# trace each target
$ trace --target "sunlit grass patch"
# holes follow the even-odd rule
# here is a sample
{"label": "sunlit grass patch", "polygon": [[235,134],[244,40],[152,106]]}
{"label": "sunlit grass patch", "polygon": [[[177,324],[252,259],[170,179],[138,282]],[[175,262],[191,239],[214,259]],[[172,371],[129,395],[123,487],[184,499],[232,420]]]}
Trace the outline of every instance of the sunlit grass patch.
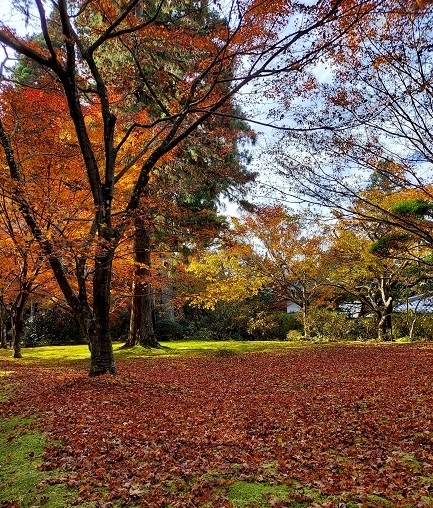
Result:
{"label": "sunlit grass patch", "polygon": [[[162,342],[159,348],[147,348],[139,345],[131,348],[125,348],[123,343],[113,343],[113,349],[116,360],[131,358],[172,357],[179,356],[210,355],[229,356],[240,353],[281,350],[303,347],[298,344],[285,341],[187,341]],[[45,346],[22,349],[23,358],[15,361],[25,364],[39,362],[54,365],[80,364],[90,359],[90,352],[87,345],[68,345],[64,346]],[[13,350],[0,350],[0,359],[13,360]]]}
{"label": "sunlit grass patch", "polygon": [[[45,346],[30,348],[22,348],[22,352],[23,358],[15,361],[21,363],[31,363],[41,361],[46,361],[52,363],[60,363],[77,360],[85,360],[90,358],[90,352],[87,345],[69,345],[65,346]],[[0,350],[0,359],[4,359],[13,360],[13,351],[9,349],[10,350]]]}
{"label": "sunlit grass patch", "polygon": [[49,508],[58,508],[69,506],[74,493],[62,485],[48,485],[43,482],[53,474],[37,470],[40,463],[41,463],[45,445],[45,436],[33,427],[33,420],[16,417],[0,423],[0,506],[16,506],[22,508],[43,506]]}
{"label": "sunlit grass patch", "polygon": [[115,356],[118,358],[143,357],[166,356],[193,355],[200,354],[215,354],[219,356],[232,355],[237,353],[252,352],[269,351],[294,347],[299,347],[299,344],[291,343],[284,341],[202,341],[186,340],[184,341],[160,342],[160,348],[148,348],[140,346],[135,346],[131,348],[124,348],[122,345],[114,344]]}

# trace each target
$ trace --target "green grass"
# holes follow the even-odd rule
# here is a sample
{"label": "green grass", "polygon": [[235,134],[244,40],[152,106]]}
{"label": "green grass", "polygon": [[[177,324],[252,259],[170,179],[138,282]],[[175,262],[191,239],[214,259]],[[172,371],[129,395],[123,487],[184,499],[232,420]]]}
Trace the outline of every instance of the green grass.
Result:
{"label": "green grass", "polygon": [[[312,506],[320,506],[332,504],[332,506],[340,506],[346,508],[357,508],[364,505],[356,495],[351,499],[347,499],[347,494],[343,499],[337,495],[322,495],[320,491],[305,487],[300,482],[293,482],[292,486],[282,485],[272,485],[268,483],[240,481],[236,481],[229,487],[228,497],[235,508],[252,507],[259,508],[269,508],[276,505],[291,508],[306,508]],[[391,508],[395,505],[391,501],[379,495],[367,494],[364,500],[369,504],[365,505],[377,508]]]}
{"label": "green grass", "polygon": [[[116,360],[120,360],[129,358],[186,356],[208,354],[206,355],[228,356],[250,352],[258,352],[274,350],[282,350],[295,347],[303,347],[298,343],[279,341],[176,341],[174,342],[162,342],[160,348],[153,349],[136,346],[132,348],[124,348],[122,343],[115,343],[113,347]],[[67,346],[46,346],[22,349],[23,358],[15,361],[26,363],[40,362],[59,365],[72,364],[77,362],[88,361],[90,357],[88,345],[69,345]],[[0,359],[12,359],[13,351],[1,349],[0,354]],[[0,373],[2,372],[0,362]]]}
{"label": "green grass", "polygon": [[[46,444],[45,435],[38,429],[36,420],[32,418],[15,417],[0,421],[0,506],[15,508],[35,508],[43,506],[47,508],[61,508],[72,505],[71,501],[76,495],[75,490],[69,489],[64,485],[51,481],[60,471],[42,472],[37,468],[41,463]],[[10,372],[0,369],[0,404],[13,396],[13,384],[6,381]],[[76,505],[84,508],[86,504]]]}
{"label": "green grass", "polygon": [[[231,485],[228,497],[235,507],[247,507],[252,505],[264,507],[272,506],[272,503],[285,500],[289,493],[289,488],[283,485],[271,485],[264,483],[256,483],[241,481],[237,481]],[[290,506],[303,506],[303,505],[296,503],[291,503]]]}
{"label": "green grass", "polygon": [[[27,508],[33,508],[43,506],[47,508],[61,508],[71,505],[72,498],[76,495],[74,491],[67,489],[65,485],[57,484],[50,484],[50,479],[54,476],[55,472],[38,471],[38,466],[41,462],[45,446],[45,436],[39,432],[32,419],[25,419],[18,416],[5,421],[0,421],[0,506]],[[5,400],[8,395],[3,388],[0,394]]]}

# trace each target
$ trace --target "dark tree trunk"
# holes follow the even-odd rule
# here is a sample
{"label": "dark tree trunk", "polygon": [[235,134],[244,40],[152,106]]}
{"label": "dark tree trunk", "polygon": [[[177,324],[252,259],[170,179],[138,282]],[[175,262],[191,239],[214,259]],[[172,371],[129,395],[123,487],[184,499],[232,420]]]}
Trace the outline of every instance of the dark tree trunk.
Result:
{"label": "dark tree trunk", "polygon": [[84,320],[87,332],[91,354],[91,364],[89,374],[91,376],[106,374],[116,374],[116,368],[112,345],[109,320],[110,314],[110,294],[113,254],[113,250],[107,250],[96,257],[95,264],[96,268],[94,276],[93,287],[93,319],[89,319],[90,312],[86,309],[84,315]]}
{"label": "dark tree trunk", "polygon": [[0,348],[5,349],[7,349],[6,330],[6,328],[4,324],[3,319],[0,319]]}
{"label": "dark tree trunk", "polygon": [[301,301],[302,315],[304,330],[304,335],[305,339],[310,340],[311,338],[310,318],[309,313],[309,304],[306,287],[305,285],[302,286]]}
{"label": "dark tree trunk", "polygon": [[5,312],[5,307],[3,301],[3,297],[0,297],[0,348],[7,349],[6,325]]}
{"label": "dark tree trunk", "polygon": [[307,340],[311,339],[311,333],[309,319],[308,307],[307,306],[304,301],[304,303],[302,307],[302,318],[304,330],[304,338]]}
{"label": "dark tree trunk", "polygon": [[133,293],[130,323],[130,328],[128,340],[126,345],[130,347],[139,344],[145,347],[158,347],[159,345],[155,335],[154,324],[155,307],[154,300],[154,296],[150,280],[151,276],[151,237],[149,229],[145,224],[142,217],[137,217],[134,222],[135,229],[134,242],[134,256],[136,265],[134,274]]}
{"label": "dark tree trunk", "polygon": [[19,296],[13,307],[11,315],[12,347],[14,352],[13,357],[16,358],[22,358],[21,348],[21,344],[23,336],[24,326],[24,318],[23,320],[25,306],[28,299],[28,293],[23,291]]}
{"label": "dark tree trunk", "polygon": [[105,374],[116,374],[116,368],[111,339],[106,326],[101,326],[96,322],[94,329],[90,331],[88,338],[91,355],[91,365],[89,373],[90,376],[95,376]]}

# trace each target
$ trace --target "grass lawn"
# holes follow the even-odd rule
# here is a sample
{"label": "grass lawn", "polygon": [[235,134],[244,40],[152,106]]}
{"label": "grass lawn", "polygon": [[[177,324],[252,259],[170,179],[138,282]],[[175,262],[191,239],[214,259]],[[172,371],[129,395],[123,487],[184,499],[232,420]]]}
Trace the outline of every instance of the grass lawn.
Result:
{"label": "grass lawn", "polygon": [[139,347],[128,351],[115,344],[119,375],[91,378],[87,374],[89,352],[86,346],[55,347],[24,349],[22,360],[12,360],[10,351],[0,351],[0,508],[21,508],[74,506],[96,508],[145,506],[158,508],[193,507],[424,507],[433,506],[433,344],[361,344],[297,347],[293,344],[265,342],[172,342],[153,352]]}
{"label": "grass lawn", "polygon": [[[170,357],[182,355],[214,354],[218,355],[242,353],[256,351],[284,350],[288,348],[302,347],[297,343],[282,341],[174,341],[170,342],[161,342],[161,348],[155,349],[150,349],[139,346],[131,348],[123,348],[123,343],[114,343],[113,347],[116,359],[121,360],[129,358],[152,357]],[[72,346],[48,346],[22,349],[23,358],[20,362],[32,364],[36,362],[46,362],[61,365],[65,365],[70,362],[85,360],[89,361],[90,353],[87,345],[74,345]],[[0,359],[12,359],[12,350],[0,349]]]}

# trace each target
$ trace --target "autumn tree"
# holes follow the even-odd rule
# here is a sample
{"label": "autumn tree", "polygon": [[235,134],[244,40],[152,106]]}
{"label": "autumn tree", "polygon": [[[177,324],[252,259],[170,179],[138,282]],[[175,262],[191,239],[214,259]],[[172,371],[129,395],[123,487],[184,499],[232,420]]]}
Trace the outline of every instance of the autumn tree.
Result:
{"label": "autumn tree", "polygon": [[[351,300],[360,304],[364,315],[369,313],[374,315],[377,323],[377,339],[382,340],[392,340],[392,317],[394,306],[408,284],[408,279],[411,272],[412,260],[405,253],[407,249],[409,239],[386,231],[386,226],[382,224],[373,224],[364,220],[348,219],[341,218],[334,226],[327,253],[329,270],[328,275],[328,283],[340,291],[340,295],[346,295]],[[419,281],[419,269],[416,274],[412,270],[412,275],[417,275]]]}
{"label": "autumn tree", "polygon": [[263,289],[271,290],[274,300],[285,302],[289,301],[297,304],[301,310],[305,337],[310,338],[310,327],[309,310],[312,304],[320,301],[325,296],[327,283],[325,266],[322,262],[325,244],[323,235],[311,233],[315,229],[310,222],[309,229],[305,227],[308,221],[305,217],[297,216],[280,206],[267,206],[258,208],[254,212],[240,219],[233,219],[234,227],[231,235],[235,242],[226,250],[207,254],[202,260],[192,262],[187,269],[202,281],[203,289],[191,298],[193,304],[209,308],[213,308],[218,301],[235,302],[256,295]]}
{"label": "autumn tree", "polygon": [[30,233],[29,229],[18,210],[9,197],[3,193],[0,197],[0,232],[1,244],[0,257],[0,333],[2,346],[6,347],[6,331],[8,327],[15,358],[21,358],[21,344],[23,339],[24,325],[24,312],[30,298],[36,299],[48,290],[52,290],[52,273],[47,270],[47,266],[36,241]]}
{"label": "autumn tree", "polygon": [[431,67],[433,6],[431,2],[397,2],[383,2],[379,22],[376,14],[368,15],[350,36],[342,39],[310,74],[310,85],[307,89],[300,86],[288,100],[291,117],[295,119],[298,132],[292,131],[280,137],[272,155],[281,175],[290,183],[289,193],[302,196],[309,201],[339,210],[350,216],[355,211],[351,206],[354,200],[360,199],[367,205],[362,210],[372,222],[382,221],[419,238],[421,242],[432,244],[431,228],[428,221],[420,221],[413,215],[399,213],[397,202],[390,206],[368,198],[363,192],[371,178],[378,178],[391,184],[394,190],[399,192],[402,201],[414,199],[427,204],[432,202],[432,123],[433,119]]}
{"label": "autumn tree", "polygon": [[[154,171],[154,179],[150,182],[148,191],[144,193],[139,212],[135,218],[134,255],[136,262],[130,332],[126,345],[131,346],[139,343],[145,346],[154,347],[158,345],[158,338],[155,333],[154,324],[163,307],[172,308],[167,295],[171,293],[172,275],[163,278],[162,274],[170,274],[163,266],[176,264],[175,259],[184,257],[194,249],[208,245],[228,224],[218,212],[218,202],[222,195],[229,199],[239,199],[239,193],[255,176],[244,167],[245,156],[241,148],[253,134],[245,122],[233,121],[228,124],[217,118],[206,121],[198,136],[191,136],[183,149],[178,152],[176,158]],[[152,270],[152,257],[158,257],[158,266]],[[155,299],[158,295],[165,301],[157,308]]]}
{"label": "autumn tree", "polygon": [[326,248],[324,229],[319,227],[314,217],[307,214],[299,215],[281,206],[269,206],[256,209],[255,213],[246,216],[244,220],[235,220],[235,231],[245,250],[245,263],[251,266],[270,281],[270,287],[275,297],[297,304],[301,310],[303,321],[305,337],[310,338],[310,324],[309,311],[310,307],[325,297],[327,283],[323,252]]}
{"label": "autumn tree", "polygon": [[[171,263],[169,259],[178,249],[191,248],[194,243],[204,243],[217,233],[224,223],[217,215],[216,202],[222,194],[232,193],[241,186],[252,180],[254,174],[246,172],[240,161],[241,151],[238,146],[242,137],[247,138],[251,131],[247,123],[239,120],[215,116],[208,119],[202,123],[200,130],[190,135],[185,143],[176,152],[176,156],[155,169],[148,189],[144,194],[139,211],[134,218],[134,257],[136,261],[134,275],[130,328],[127,345],[131,346],[139,343],[145,346],[156,347],[158,343],[154,328],[157,310],[155,300],[155,293],[161,295],[170,292],[168,277],[160,288],[152,266],[152,251],[159,251],[158,257],[167,256],[165,263]],[[160,51],[150,60],[146,52],[136,53],[133,58],[140,66],[140,73],[135,94],[138,102],[132,108],[147,106],[151,120],[158,121],[166,114],[158,97],[151,93],[156,75],[162,69],[180,79],[193,69],[201,47],[196,47],[194,53],[180,45]],[[175,23],[179,34],[184,28],[186,37],[194,29],[210,36],[222,22],[206,1],[198,3],[193,16],[189,5],[182,2],[173,2],[164,7],[164,19],[166,24]],[[228,90],[233,69],[226,67],[226,82],[218,85],[223,93]],[[232,104],[233,116],[241,116],[239,108]],[[116,57],[113,61],[114,68],[122,64]],[[160,262],[156,273],[164,270]],[[149,8],[156,10],[158,6],[156,2]],[[202,56],[207,57],[206,47]]]}
{"label": "autumn tree", "polygon": [[[3,85],[0,138],[4,153],[2,179],[51,267],[64,296],[88,337],[91,350],[91,375],[116,372],[109,327],[110,297],[113,257],[126,228],[139,206],[141,198],[156,167],[175,155],[175,151],[212,116],[228,117],[233,115],[232,103],[235,95],[250,84],[252,94],[256,83],[262,95],[264,85],[270,93],[278,93],[309,64],[347,32],[374,7],[369,2],[345,0],[321,3],[313,7],[289,2],[255,1],[211,6],[218,14],[216,22],[207,30],[197,31],[193,22],[190,32],[185,27],[187,18],[193,19],[202,5],[191,3],[178,18],[166,19],[165,10],[168,3],[163,0],[149,7],[138,0],[123,2],[59,0],[48,14],[44,0],[36,0],[32,3],[16,1],[13,5],[42,33],[43,43],[20,36],[3,20],[0,25],[0,41],[7,59],[14,58],[15,52],[39,64],[42,74],[31,90],[45,102],[49,96],[67,116],[61,123],[54,126],[52,108],[39,108],[39,122],[47,128],[57,129],[71,150],[75,150],[74,159],[77,163],[74,178],[60,179],[59,168],[65,169],[58,155],[53,153],[49,164],[39,164],[38,173],[42,177],[53,171],[66,188],[64,197],[78,187],[82,195],[83,210],[79,215],[74,256],[65,259],[55,236],[45,234],[32,193],[27,191],[27,161],[20,157],[20,135],[27,130],[18,116],[11,117],[13,89],[21,94],[20,84]],[[176,47],[179,55],[189,53],[188,67],[182,76],[157,63],[162,50],[176,54]],[[137,94],[151,95],[160,113],[157,120],[143,100],[138,108],[126,107],[137,101]],[[122,63],[122,73],[111,73],[112,66],[105,63],[114,54]],[[41,132],[33,153],[42,153],[48,135]],[[143,69],[150,64],[156,64],[152,80],[146,79]],[[6,60],[2,66],[4,78],[9,79]],[[51,230],[61,231],[64,217]]]}

